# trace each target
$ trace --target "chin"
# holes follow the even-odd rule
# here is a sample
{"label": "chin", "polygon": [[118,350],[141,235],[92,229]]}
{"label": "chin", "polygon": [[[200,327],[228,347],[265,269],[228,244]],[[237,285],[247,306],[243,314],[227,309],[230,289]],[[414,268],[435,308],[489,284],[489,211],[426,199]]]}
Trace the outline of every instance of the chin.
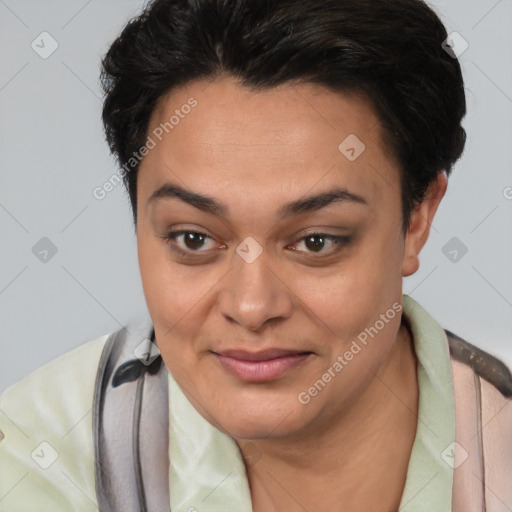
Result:
{"label": "chin", "polygon": [[249,409],[242,407],[233,407],[233,410],[220,417],[215,418],[217,427],[232,438],[243,440],[260,440],[274,438],[284,437],[295,434],[303,428],[307,422],[301,410],[303,406],[299,404],[293,404],[287,403],[287,405],[281,404],[268,404],[255,410],[254,408]]}
{"label": "chin", "polygon": [[276,422],[268,420],[270,421],[252,424],[240,423],[229,425],[229,429],[225,430],[224,432],[231,437],[237,440],[253,441],[258,440],[265,440],[290,436],[295,433],[295,429],[288,426],[284,427],[280,425],[276,428]]}

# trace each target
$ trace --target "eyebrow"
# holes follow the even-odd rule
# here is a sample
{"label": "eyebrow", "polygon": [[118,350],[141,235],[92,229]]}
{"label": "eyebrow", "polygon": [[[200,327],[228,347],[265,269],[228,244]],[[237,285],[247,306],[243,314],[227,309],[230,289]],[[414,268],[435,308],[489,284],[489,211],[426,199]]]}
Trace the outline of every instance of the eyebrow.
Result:
{"label": "eyebrow", "polygon": [[[360,195],[351,192],[344,188],[334,188],[334,189],[284,204],[278,211],[278,219],[282,219],[298,215],[303,213],[316,211],[336,203],[351,203],[368,205],[367,201]],[[221,203],[214,198],[190,191],[171,183],[166,183],[153,192],[147,201],[147,205],[158,200],[176,198],[198,209],[214,215],[226,217],[228,216],[229,209],[226,205]]]}

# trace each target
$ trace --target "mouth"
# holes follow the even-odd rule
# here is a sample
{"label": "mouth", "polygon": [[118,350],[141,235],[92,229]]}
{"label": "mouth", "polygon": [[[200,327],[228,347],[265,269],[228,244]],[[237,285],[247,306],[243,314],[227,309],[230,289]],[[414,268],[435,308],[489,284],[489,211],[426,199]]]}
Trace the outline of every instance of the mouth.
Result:
{"label": "mouth", "polygon": [[228,350],[220,352],[212,352],[224,369],[234,375],[241,380],[251,382],[265,382],[274,380],[286,374],[306,361],[313,353],[309,351],[292,351],[280,349],[269,349],[257,352],[251,352],[240,350]]}

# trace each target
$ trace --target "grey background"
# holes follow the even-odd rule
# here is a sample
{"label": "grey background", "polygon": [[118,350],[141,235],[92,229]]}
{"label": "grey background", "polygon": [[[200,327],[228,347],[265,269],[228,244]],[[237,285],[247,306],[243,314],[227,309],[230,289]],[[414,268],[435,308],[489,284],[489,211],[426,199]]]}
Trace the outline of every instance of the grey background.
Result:
{"label": "grey background", "polygon": [[[0,360],[0,391],[48,361],[81,344],[116,329],[146,311],[137,262],[136,244],[127,195],[120,184],[101,201],[92,194],[117,171],[104,140],[100,119],[101,99],[98,76],[99,60],[128,18],[137,13],[143,2],[135,0],[0,0],[0,38],[1,46],[0,87],[0,157],[1,161],[0,222],[2,249],[0,253],[0,330],[2,353]],[[470,46],[460,57],[465,77],[469,112],[464,123],[468,133],[468,145],[450,180],[449,189],[436,218],[418,273],[405,281],[403,290],[417,300],[443,325],[512,363],[512,73],[509,56],[512,48],[512,0],[445,0],[432,3],[450,32],[458,31]],[[30,45],[40,43],[42,32],[48,32],[59,45],[56,51],[44,60]],[[56,249],[56,253],[49,252],[44,263],[36,255],[47,237]],[[51,47],[49,38],[44,41],[45,52]]]}

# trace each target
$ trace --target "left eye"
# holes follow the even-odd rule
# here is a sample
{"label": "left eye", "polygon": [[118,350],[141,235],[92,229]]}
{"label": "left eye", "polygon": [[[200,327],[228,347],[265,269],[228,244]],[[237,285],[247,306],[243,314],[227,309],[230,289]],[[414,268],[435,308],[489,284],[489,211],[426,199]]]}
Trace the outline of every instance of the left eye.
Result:
{"label": "left eye", "polygon": [[346,236],[340,236],[323,233],[311,233],[301,238],[298,243],[303,243],[310,251],[301,251],[299,252],[322,253],[328,252],[330,251],[323,251],[328,241],[335,250],[331,252],[336,252],[342,248],[342,247],[350,242],[350,237]]}

